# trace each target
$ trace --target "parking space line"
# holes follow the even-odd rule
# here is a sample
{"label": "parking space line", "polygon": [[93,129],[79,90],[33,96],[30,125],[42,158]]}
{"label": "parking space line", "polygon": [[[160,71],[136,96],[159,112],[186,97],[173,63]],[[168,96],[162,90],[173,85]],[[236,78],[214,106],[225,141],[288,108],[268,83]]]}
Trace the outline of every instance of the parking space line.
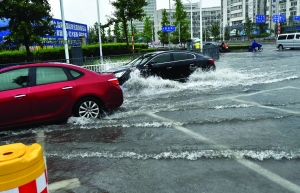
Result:
{"label": "parking space line", "polygon": [[253,93],[245,94],[241,94],[233,96],[226,97],[214,99],[209,100],[205,100],[210,102],[213,101],[217,101],[227,99],[232,99],[240,97],[250,96],[259,94],[266,93],[274,91],[289,89],[300,89],[300,88],[295,87],[291,86],[286,86],[288,87],[285,87],[273,89],[266,90],[260,91]]}
{"label": "parking space line", "polygon": [[300,112],[295,111],[291,110],[287,110],[279,108],[268,106],[262,105],[258,103],[250,101],[246,101],[238,99],[230,99],[236,101],[243,103],[247,103],[252,105],[255,106],[262,108],[270,109],[280,111],[287,113],[299,115],[300,113]]}
{"label": "parking space line", "polygon": [[[290,191],[295,192],[300,192],[300,186],[299,186],[295,184],[264,168],[248,160],[244,159],[240,159],[232,158],[234,159],[239,163],[250,169],[255,172],[267,178],[282,187]],[[166,121],[171,123],[172,127],[192,137],[208,144],[214,145],[218,148],[223,149],[229,149],[229,148],[223,145],[218,144],[214,141],[207,138],[184,127],[176,125],[174,121],[170,119],[148,112],[144,114],[154,118],[162,121]]]}
{"label": "parking space line", "polygon": [[74,178],[72,179],[64,180],[57,182],[56,182],[49,184],[49,192],[55,191],[61,189],[72,189],[76,188],[80,186],[80,182],[78,178]]}

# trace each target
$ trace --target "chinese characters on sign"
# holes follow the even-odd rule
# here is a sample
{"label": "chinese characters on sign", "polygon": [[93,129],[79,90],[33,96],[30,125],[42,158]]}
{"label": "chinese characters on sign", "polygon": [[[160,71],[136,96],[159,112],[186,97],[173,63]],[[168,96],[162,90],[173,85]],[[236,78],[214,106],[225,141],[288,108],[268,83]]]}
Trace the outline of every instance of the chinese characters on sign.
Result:
{"label": "chinese characters on sign", "polygon": [[172,32],[176,30],[175,26],[162,26],[162,31],[165,32]]}
{"label": "chinese characters on sign", "polygon": [[266,18],[265,15],[256,15],[256,23],[265,23],[266,22]]}
{"label": "chinese characters on sign", "polygon": [[[67,21],[65,21],[67,34],[68,38],[73,39],[71,38],[75,38],[77,39],[82,36],[88,38],[88,30],[87,25],[83,24],[76,23]],[[54,35],[57,39],[59,38],[63,38],[63,33],[62,20],[57,19],[53,19],[51,23],[53,26],[54,24],[54,30],[55,34]]]}
{"label": "chinese characters on sign", "polygon": [[274,22],[278,22],[276,23],[281,22],[286,22],[286,15],[281,14],[279,15],[273,15],[272,19],[273,21]]}
{"label": "chinese characters on sign", "polygon": [[300,16],[294,16],[293,19],[295,21],[300,21]]}

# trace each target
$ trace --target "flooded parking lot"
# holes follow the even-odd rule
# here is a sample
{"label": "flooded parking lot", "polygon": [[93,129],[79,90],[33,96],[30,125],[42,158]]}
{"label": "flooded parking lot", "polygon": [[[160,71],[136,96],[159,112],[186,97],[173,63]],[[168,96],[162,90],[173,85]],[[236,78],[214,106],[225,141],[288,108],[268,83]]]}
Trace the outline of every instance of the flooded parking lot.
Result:
{"label": "flooded parking lot", "polygon": [[132,78],[122,86],[125,100],[121,108],[98,120],[70,118],[67,124],[56,124],[40,126],[32,128],[0,131],[1,144],[20,142],[27,144],[38,142],[43,146],[46,159],[50,188],[51,192],[300,192],[300,172],[299,168],[300,146],[300,111],[299,50],[276,51],[275,45],[267,45],[262,52],[224,53],[216,63],[217,70],[213,72],[196,71],[185,84],[155,77],[143,78],[136,72],[132,72]]}

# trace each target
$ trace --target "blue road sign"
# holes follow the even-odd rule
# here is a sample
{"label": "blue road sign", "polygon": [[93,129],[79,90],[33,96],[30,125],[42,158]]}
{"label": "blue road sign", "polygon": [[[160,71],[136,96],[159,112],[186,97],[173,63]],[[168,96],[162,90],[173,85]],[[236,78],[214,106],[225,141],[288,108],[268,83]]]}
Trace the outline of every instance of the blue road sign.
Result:
{"label": "blue road sign", "polygon": [[266,22],[266,18],[265,15],[256,15],[256,23],[265,23]]}
{"label": "blue road sign", "polygon": [[272,20],[274,22],[286,22],[286,15],[282,14],[277,15],[279,14],[275,15],[273,15]]}
{"label": "blue road sign", "polygon": [[293,19],[295,21],[300,21],[300,16],[294,16]]}
{"label": "blue road sign", "polygon": [[162,31],[165,32],[172,32],[176,30],[175,26],[162,26]]}

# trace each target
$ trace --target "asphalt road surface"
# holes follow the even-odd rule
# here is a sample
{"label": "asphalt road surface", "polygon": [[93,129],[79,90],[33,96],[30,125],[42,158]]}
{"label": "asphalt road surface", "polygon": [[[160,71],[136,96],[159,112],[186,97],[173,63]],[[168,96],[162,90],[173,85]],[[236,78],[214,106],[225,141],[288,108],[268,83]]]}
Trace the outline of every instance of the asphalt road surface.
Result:
{"label": "asphalt road surface", "polygon": [[211,193],[220,192],[241,193],[300,192],[300,79],[299,50],[276,51],[275,45],[265,45],[262,52],[224,53],[216,63],[217,70],[213,72],[196,71],[185,84],[155,77],[142,78],[136,73],[132,73],[132,78],[122,86],[124,92],[125,100],[121,108],[97,120],[70,118],[67,124],[39,126],[34,128],[0,131],[0,145],[21,142],[27,145],[37,142],[43,146],[46,159],[50,192],[73,193],[123,192],[134,193],[163,192],[170,193],[196,192]]}

